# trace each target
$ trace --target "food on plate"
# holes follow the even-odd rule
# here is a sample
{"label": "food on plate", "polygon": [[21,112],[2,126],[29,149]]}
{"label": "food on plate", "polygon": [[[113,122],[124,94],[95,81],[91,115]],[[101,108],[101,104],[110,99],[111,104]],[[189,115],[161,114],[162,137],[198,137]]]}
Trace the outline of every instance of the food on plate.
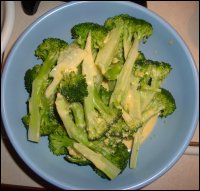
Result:
{"label": "food on plate", "polygon": [[[153,32],[153,28],[151,24],[141,19],[136,18],[126,14],[121,14],[107,19],[103,26],[96,23],[87,22],[76,24],[71,30],[72,38],[72,42],[68,43],[60,39],[51,37],[44,40],[37,48],[34,55],[43,62],[41,65],[36,65],[32,68],[27,70],[24,77],[26,90],[29,94],[27,114],[21,118],[28,130],[28,140],[34,142],[39,142],[41,136],[48,136],[49,144],[49,148],[54,155],[63,155],[68,162],[80,165],[90,165],[98,175],[104,178],[113,179],[119,175],[126,167],[129,161],[130,168],[136,168],[139,148],[144,138],[151,132],[145,128],[150,128],[148,124],[153,120],[150,124],[155,124],[158,117],[166,117],[174,112],[176,108],[175,100],[170,92],[162,87],[162,83],[170,73],[172,69],[168,63],[148,59],[139,49],[140,43],[145,43]],[[125,141],[132,141],[130,152]]]}

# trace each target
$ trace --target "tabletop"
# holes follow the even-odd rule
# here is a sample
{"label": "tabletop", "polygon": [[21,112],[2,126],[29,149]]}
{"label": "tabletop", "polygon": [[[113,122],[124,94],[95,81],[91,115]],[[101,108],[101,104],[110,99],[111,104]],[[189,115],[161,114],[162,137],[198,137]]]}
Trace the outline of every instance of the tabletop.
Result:
{"label": "tabletop", "polygon": [[[199,68],[199,1],[147,1],[147,7],[163,18],[174,27],[186,43],[192,54],[198,70]],[[23,187],[27,188],[42,189],[54,189],[55,187],[51,185],[37,175],[20,159],[8,140],[2,124],[1,132],[1,184],[2,188],[9,188],[22,189]],[[199,190],[199,155],[188,155],[184,154],[174,166],[164,175],[157,180],[141,189],[148,190]],[[19,36],[24,30],[28,26],[46,11],[66,2],[60,1],[41,1],[37,11],[34,15],[30,16],[25,14],[22,9],[20,1],[16,1],[15,4],[15,23],[12,35],[5,50],[1,69],[3,72],[3,66],[11,48]],[[198,125],[192,141],[198,145],[199,139],[199,127]]]}

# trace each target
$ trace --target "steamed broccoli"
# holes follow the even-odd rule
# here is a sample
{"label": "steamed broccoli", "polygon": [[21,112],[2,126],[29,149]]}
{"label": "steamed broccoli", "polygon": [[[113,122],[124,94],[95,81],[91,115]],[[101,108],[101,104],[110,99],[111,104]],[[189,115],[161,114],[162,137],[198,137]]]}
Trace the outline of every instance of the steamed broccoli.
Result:
{"label": "steamed broccoli", "polygon": [[[127,57],[125,54],[126,60],[120,73],[118,76],[114,91],[112,94],[111,98],[110,103],[114,103],[116,107],[120,107],[121,102],[126,98],[128,90],[130,85],[131,75],[132,69],[137,58],[138,54],[139,45],[141,41],[149,37],[152,33],[153,29],[150,23],[147,22],[143,20],[137,19],[128,15],[126,15],[122,14],[114,17],[108,18],[106,22],[105,21],[105,26],[108,28],[119,28],[123,27],[123,36],[124,52],[125,52],[127,48]],[[131,43],[131,46],[127,45]]]}
{"label": "steamed broccoli", "polygon": [[41,99],[40,112],[41,117],[40,122],[40,136],[43,136],[48,135],[56,129],[59,124],[59,122],[56,111],[54,105],[54,99],[48,99],[44,96],[43,95]]}
{"label": "steamed broccoli", "polygon": [[86,49],[87,54],[82,64],[82,71],[84,76],[85,74],[87,85],[88,83],[88,96],[84,98],[84,107],[86,122],[87,126],[86,126],[88,134],[89,139],[93,140],[98,138],[102,136],[109,128],[110,125],[115,122],[119,115],[119,112],[114,108],[109,107],[102,101],[97,92],[97,88],[96,86],[95,79],[98,74],[98,70],[95,64],[92,56],[91,47],[91,34],[89,33],[87,41],[85,51]]}
{"label": "steamed broccoli", "polygon": [[[112,168],[111,167],[119,169],[119,173],[124,170],[125,167],[128,161],[128,152],[127,148],[122,144],[124,143],[117,142],[115,141],[111,143],[111,140],[99,139],[95,141],[89,141],[88,138],[85,128],[79,127],[77,126],[75,121],[73,119],[70,114],[71,103],[67,102],[61,94],[58,94],[56,100],[56,107],[58,112],[65,127],[67,132],[71,139],[73,139],[84,147],[84,151],[82,151],[79,146],[79,148],[75,147],[75,143],[73,146],[76,150],[93,163],[95,164],[96,168],[100,169],[104,173],[110,178],[117,175],[110,176],[110,174],[107,174],[112,172]],[[96,163],[96,160],[98,160],[100,159],[99,164],[101,164],[106,165],[106,169],[103,168]],[[87,155],[87,151],[91,154],[92,159]],[[111,165],[112,166],[107,166],[107,165]],[[98,155],[100,158],[97,157]],[[84,113],[81,114],[84,115]]]}
{"label": "steamed broccoli", "polygon": [[101,85],[98,92],[99,94],[100,99],[105,103],[103,104],[109,105],[109,102],[112,92],[111,90],[108,90]]}
{"label": "steamed broccoli", "polygon": [[[88,144],[87,136],[86,131],[84,128],[80,128],[80,126],[76,126],[76,125],[73,120],[73,116],[71,116],[71,104],[59,93],[58,92],[55,102],[57,111],[64,125],[69,137],[77,141],[77,142],[81,142],[85,144]],[[84,114],[83,112],[78,112],[81,118],[83,118]]]}
{"label": "steamed broccoli", "polygon": [[111,126],[108,132],[106,132],[106,135],[108,138],[113,137],[119,137],[120,139],[124,139],[128,140],[132,139],[132,138],[134,134],[134,133],[138,130],[127,125],[123,118],[120,118],[118,121]]}
{"label": "steamed broccoli", "polygon": [[[85,48],[86,43],[87,39],[89,33],[91,33],[91,43],[92,49],[91,47],[93,58],[96,58],[95,64],[100,68],[103,74],[108,70],[107,66],[108,66],[112,63],[118,63],[120,60],[120,67],[123,61],[124,63],[123,53],[122,49],[123,49],[120,36],[121,36],[121,31],[115,29],[111,31],[108,31],[106,27],[98,24],[89,22],[84,22],[86,23],[81,23],[76,25],[71,29],[72,37],[72,38],[76,40],[74,41],[79,44],[81,48]],[[108,73],[106,77],[109,77]],[[121,46],[118,45],[120,44]]]}
{"label": "steamed broccoli", "polygon": [[49,73],[51,70],[55,65],[57,61],[60,51],[68,45],[65,41],[55,38],[48,38],[43,41],[37,48],[35,52],[35,56],[36,55],[38,59],[42,59],[44,61],[43,62],[37,74],[32,83],[32,89],[31,96],[29,100],[29,112],[30,116],[28,132],[28,139],[31,141],[38,142],[40,137],[41,114],[40,110],[41,100],[44,95],[43,94],[45,89],[48,82]]}
{"label": "steamed broccoli", "polygon": [[51,70],[49,74],[53,79],[53,80],[47,88],[45,92],[45,96],[48,98],[50,98],[54,96],[60,82],[63,78],[63,77],[71,72],[76,72],[78,71],[78,67],[82,61],[84,57],[84,51],[77,46],[77,45],[72,43],[70,45],[60,52],[60,56],[59,54],[57,65]]}
{"label": "steamed broccoli", "polygon": [[70,162],[73,163],[75,163],[79,165],[89,165],[90,163],[90,162],[73,148],[73,144],[76,142],[74,140],[68,137],[67,133],[65,128],[61,126],[57,126],[57,128],[50,134],[48,138],[49,142],[49,148],[51,152],[55,155],[59,156],[60,155],[65,155],[65,159]]}
{"label": "steamed broccoli", "polygon": [[121,36],[122,32],[121,28],[115,28],[109,32],[107,37],[106,40],[105,44],[99,51],[96,58],[95,63],[99,68],[100,69],[102,74],[104,75],[108,70],[110,70],[109,66],[113,63],[114,65],[120,62],[120,64],[123,64],[124,59],[122,49],[120,45],[121,40]]}
{"label": "steamed broccoli", "polygon": [[166,117],[174,112],[176,108],[176,105],[175,100],[172,95],[169,91],[163,88],[162,87],[161,92],[157,92],[153,99],[152,100],[147,106],[142,113],[142,121],[145,122],[150,118],[155,115],[159,115],[161,117]]}
{"label": "steamed broccoli", "polygon": [[[50,151],[55,155],[64,155],[64,159],[69,162],[79,165],[90,165],[99,176],[111,180],[122,173],[130,158],[130,168],[136,168],[138,153],[141,143],[143,130],[148,122],[155,117],[166,117],[174,112],[176,108],[175,99],[169,91],[162,88],[162,84],[172,69],[170,64],[160,61],[155,61],[147,59],[143,53],[139,50],[140,42],[146,42],[147,38],[151,36],[153,29],[152,25],[145,21],[126,14],[122,14],[108,18],[102,26],[96,23],[86,22],[77,24],[71,28],[72,42],[68,45],[65,41],[55,38],[49,38],[44,40],[37,48],[35,52],[35,56],[44,62],[40,65],[36,65],[32,68],[26,71],[24,78],[25,88],[29,94],[28,107],[28,113],[21,119],[28,131],[28,140],[35,142],[39,142],[40,136],[48,136]],[[124,143],[124,140],[129,140],[133,143],[130,153]]]}
{"label": "steamed broccoli", "polygon": [[28,128],[29,124],[29,120],[30,118],[29,114],[27,114],[23,116],[22,119],[21,119],[25,127]]}
{"label": "steamed broccoli", "polygon": [[[144,126],[145,123],[154,116],[166,117],[174,112],[176,108],[176,104],[174,99],[171,93],[167,90],[162,88],[161,91],[156,93],[151,102],[150,102],[142,113],[142,117],[141,120]],[[140,128],[136,134],[134,134],[133,144],[131,153],[130,164],[130,168],[135,168],[137,163],[137,158],[140,145],[141,136],[143,128]]]}
{"label": "steamed broccoli", "polygon": [[[54,104],[51,102],[54,100],[48,100],[43,96],[41,99],[41,108],[40,113],[41,117],[40,126],[40,136],[45,136],[50,134],[56,129],[59,124],[59,121],[56,115],[55,108],[54,109]],[[26,115],[22,117],[22,121],[24,125],[27,129],[29,128],[30,116],[30,114],[26,114]]]}
{"label": "steamed broccoli", "polygon": [[85,78],[82,74],[80,74],[73,72],[68,73],[70,74],[65,74],[62,81],[60,83],[60,91],[63,96],[70,102],[83,102],[84,97],[88,96],[87,85]]}
{"label": "steamed broccoli", "polygon": [[32,90],[32,84],[34,80],[38,74],[39,71],[41,67],[42,66],[38,64],[36,65],[31,69],[28,69],[25,74],[24,79],[25,87],[28,93],[31,94]]}
{"label": "steamed broccoli", "polygon": [[160,88],[161,84],[171,71],[171,66],[167,63],[155,61],[143,59],[143,60],[137,62],[134,67],[133,69],[134,71],[134,76],[140,78],[140,87],[138,87],[142,90],[148,90],[155,91]]}
{"label": "steamed broccoli", "polygon": [[85,128],[86,126],[84,115],[84,112],[82,104],[77,102],[72,103],[70,104],[70,108],[72,112],[73,116],[73,118],[77,127],[80,128]]}
{"label": "steamed broccoli", "polygon": [[67,148],[73,145],[74,141],[74,140],[69,138],[64,127],[60,126],[56,126],[58,127],[48,136],[49,142],[49,146],[50,150],[54,153],[52,154],[59,155],[66,155],[68,151],[67,152]]}
{"label": "steamed broccoli", "polygon": [[106,28],[105,27],[98,24],[97,23],[85,22],[86,23],[81,23],[74,26],[73,26],[71,30],[72,38],[75,39],[75,42],[80,45],[81,48],[84,49],[86,44],[87,38],[89,33],[91,33],[92,42],[92,49],[94,49],[98,51],[100,49],[104,46],[104,42],[108,32]]}
{"label": "steamed broccoli", "polygon": [[79,152],[86,158],[92,162],[97,168],[103,172],[111,179],[115,178],[121,171],[120,169],[116,167],[113,163],[108,160],[102,155],[98,153],[97,153],[90,149],[86,146],[80,143],[74,143],[74,148]]}
{"label": "steamed broccoli", "polygon": [[91,162],[79,152],[72,146],[69,146],[67,147],[68,153],[65,157],[65,161],[66,160],[71,163],[74,163],[80,166],[91,165]]}

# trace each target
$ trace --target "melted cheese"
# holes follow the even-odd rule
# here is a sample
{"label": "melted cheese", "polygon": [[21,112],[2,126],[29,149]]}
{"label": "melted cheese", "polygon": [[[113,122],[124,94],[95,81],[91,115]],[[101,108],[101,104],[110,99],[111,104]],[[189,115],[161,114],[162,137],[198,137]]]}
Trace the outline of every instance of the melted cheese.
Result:
{"label": "melted cheese", "polygon": [[[157,121],[157,118],[159,117],[155,116],[153,117],[145,124],[142,134],[141,144],[147,139],[153,130]],[[132,145],[132,140],[125,140],[122,142],[126,145],[129,150],[131,149]]]}

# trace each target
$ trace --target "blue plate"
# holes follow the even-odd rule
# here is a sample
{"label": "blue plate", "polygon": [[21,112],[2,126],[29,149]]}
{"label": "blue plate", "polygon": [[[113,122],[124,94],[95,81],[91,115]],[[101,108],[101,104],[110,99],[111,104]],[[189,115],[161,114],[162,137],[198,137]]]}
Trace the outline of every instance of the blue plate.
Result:
{"label": "blue plate", "polygon": [[[4,125],[9,138],[12,144],[18,153],[28,166],[40,176],[51,183],[63,189],[137,189],[143,187],[158,178],[171,168],[184,152],[193,136],[198,119],[198,91],[198,77],[193,58],[183,41],[173,28],[157,15],[147,9],[129,2],[75,2],[62,5],[46,13],[35,22],[29,26],[25,32],[20,37],[13,48],[8,58],[3,72],[1,85],[1,108]],[[54,156],[49,150],[47,138],[43,137],[38,145],[27,141],[27,133],[21,121],[21,117],[26,113],[26,103],[28,96],[24,87],[24,74],[26,70],[39,62],[34,56],[34,51],[44,38],[51,37],[57,37],[67,41],[71,41],[70,29],[77,23],[88,21],[95,22],[102,24],[107,18],[122,13],[126,13],[141,19],[144,19],[153,24],[154,32],[145,45],[141,45],[140,49],[145,53],[146,57],[155,60],[161,60],[170,63],[173,69],[171,73],[164,83],[164,87],[170,90],[176,99],[177,109],[173,115],[163,120],[159,120],[150,138],[145,141],[139,153],[138,165],[136,169],[132,170],[128,168],[113,181],[102,179],[97,175],[93,171],[90,167],[81,167],[67,162],[61,157]]]}

